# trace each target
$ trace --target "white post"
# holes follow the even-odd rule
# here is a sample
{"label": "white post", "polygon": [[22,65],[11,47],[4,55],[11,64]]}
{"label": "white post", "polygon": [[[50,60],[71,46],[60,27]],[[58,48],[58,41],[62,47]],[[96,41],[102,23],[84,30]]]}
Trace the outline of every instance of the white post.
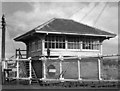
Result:
{"label": "white post", "polygon": [[46,79],[46,59],[45,56],[42,60],[43,64],[43,78],[41,79]]}
{"label": "white post", "polygon": [[102,42],[100,42],[100,53],[102,56],[102,48],[103,50]]}
{"label": "white post", "polygon": [[66,38],[65,39],[65,48],[67,51],[68,47],[68,42]]}
{"label": "white post", "polygon": [[19,77],[19,62],[18,57],[16,61],[17,63],[17,80]]}
{"label": "white post", "polygon": [[[6,58],[5,63],[5,69],[8,69],[8,62]],[[6,77],[8,77],[8,73],[6,71],[5,76]]]}
{"label": "white post", "polygon": [[[7,65],[8,63],[6,59],[4,61],[4,69],[3,70],[8,68]],[[5,72],[5,77],[8,77],[8,75],[6,71]]]}
{"label": "white post", "polygon": [[30,57],[29,60],[29,77],[30,81],[29,79],[29,84],[31,84],[32,72],[32,63],[31,65],[32,61]]}
{"label": "white post", "polygon": [[81,58],[79,58],[78,61],[78,79],[81,80],[82,80],[80,74],[81,76],[81,74],[80,70],[81,72],[80,67],[80,62]]}
{"label": "white post", "polygon": [[5,67],[5,61],[2,61],[2,73],[4,71]]}
{"label": "white post", "polygon": [[63,57],[61,56],[59,56],[60,62],[60,80],[64,79],[61,73],[62,73],[62,65]]}
{"label": "white post", "polygon": [[78,76],[79,78],[77,79],[82,80],[81,76],[81,72],[80,65],[81,67],[80,60],[81,62],[81,57],[78,56]]}
{"label": "white post", "polygon": [[102,60],[98,59],[98,76],[99,80],[102,80],[101,75],[101,62],[100,61]]}
{"label": "white post", "polygon": [[82,51],[83,46],[83,42],[81,40],[80,45],[80,50]]}
{"label": "white post", "polygon": [[31,64],[32,60],[29,60],[29,78],[32,78],[32,65]]}
{"label": "white post", "polygon": [[62,71],[62,61],[60,59],[60,79],[62,79],[62,73],[61,75]]}
{"label": "white post", "polygon": [[45,44],[45,40],[43,38],[42,40],[42,55],[44,55]]}

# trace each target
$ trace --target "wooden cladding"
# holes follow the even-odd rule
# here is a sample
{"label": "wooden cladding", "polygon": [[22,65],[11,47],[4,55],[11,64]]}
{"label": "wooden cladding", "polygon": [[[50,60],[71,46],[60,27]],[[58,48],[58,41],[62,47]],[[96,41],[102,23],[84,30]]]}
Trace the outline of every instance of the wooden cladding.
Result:
{"label": "wooden cladding", "polygon": [[42,46],[42,41],[40,40],[37,40],[29,42],[29,50],[28,48],[29,52],[33,52],[41,50]]}

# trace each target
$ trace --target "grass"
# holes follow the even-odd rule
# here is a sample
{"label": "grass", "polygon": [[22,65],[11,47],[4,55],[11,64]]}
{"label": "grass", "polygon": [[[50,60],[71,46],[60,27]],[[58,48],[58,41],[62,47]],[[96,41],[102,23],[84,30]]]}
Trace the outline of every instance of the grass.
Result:
{"label": "grass", "polygon": [[116,59],[104,59],[103,62],[102,71],[102,75],[103,79],[109,80],[107,79],[111,80],[118,79],[118,77],[120,70],[119,71],[120,64],[117,62],[120,62]]}

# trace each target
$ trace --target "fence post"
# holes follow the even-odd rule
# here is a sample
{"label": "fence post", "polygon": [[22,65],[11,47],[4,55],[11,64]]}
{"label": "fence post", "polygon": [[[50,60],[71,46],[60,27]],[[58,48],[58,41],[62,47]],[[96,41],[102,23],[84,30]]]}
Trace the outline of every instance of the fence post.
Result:
{"label": "fence post", "polygon": [[16,60],[17,64],[16,66],[17,68],[17,77],[16,75],[17,80],[17,84],[19,84],[19,59],[18,56]]}
{"label": "fence post", "polygon": [[43,78],[41,79],[46,79],[46,57],[42,57],[41,59],[43,63]]}
{"label": "fence post", "polygon": [[19,59],[18,56],[16,61],[17,63],[17,80],[19,77],[19,63],[18,59]]}
{"label": "fence post", "polygon": [[81,57],[78,57],[78,80],[82,80],[81,75],[80,63]]}
{"label": "fence post", "polygon": [[29,59],[29,77],[30,81],[29,79],[29,84],[31,84],[32,72],[32,63],[31,65],[32,62],[31,57],[27,59]]}
{"label": "fence post", "polygon": [[102,60],[98,59],[98,79],[101,80],[102,80],[101,75],[101,61]]}
{"label": "fence post", "polygon": [[60,55],[59,57],[60,61],[60,80],[64,79],[62,75],[62,71],[63,73],[62,68],[62,62],[64,59],[62,58],[64,57]]}

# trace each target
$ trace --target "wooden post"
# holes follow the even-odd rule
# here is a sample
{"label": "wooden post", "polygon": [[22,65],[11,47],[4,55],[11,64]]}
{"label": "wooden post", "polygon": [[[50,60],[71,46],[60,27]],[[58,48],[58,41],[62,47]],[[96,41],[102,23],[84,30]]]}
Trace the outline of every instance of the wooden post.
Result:
{"label": "wooden post", "polygon": [[83,45],[82,40],[80,43],[80,49],[82,52]]}
{"label": "wooden post", "polygon": [[46,79],[46,58],[44,58],[46,57],[42,58],[43,66],[43,78],[41,79]]}
{"label": "wooden post", "polygon": [[80,63],[81,58],[79,58],[78,61],[78,79],[81,80],[83,80],[81,78],[81,74]]}
{"label": "wooden post", "polygon": [[19,84],[19,62],[18,57],[16,61],[17,63],[17,67],[16,65],[17,69],[17,77],[16,75],[17,80],[17,84]]}
{"label": "wooden post", "polygon": [[102,60],[98,59],[98,79],[101,80],[102,80],[101,75],[101,62],[100,61]]}
{"label": "wooden post", "polygon": [[100,44],[100,53],[102,56],[102,49],[103,45],[102,47],[102,41]]}
{"label": "wooden post", "polygon": [[31,84],[32,72],[32,64],[31,66],[32,60],[30,58],[29,63],[29,77],[30,81],[29,79],[29,84]]}
{"label": "wooden post", "polygon": [[61,75],[62,71],[62,61],[60,59],[60,79],[62,79],[62,73]]}
{"label": "wooden post", "polygon": [[43,38],[42,40],[42,55],[44,55],[45,44],[45,40]]}
{"label": "wooden post", "polygon": [[60,60],[60,80],[64,79],[61,73],[62,73],[62,64],[63,58],[60,54],[59,58]]}

